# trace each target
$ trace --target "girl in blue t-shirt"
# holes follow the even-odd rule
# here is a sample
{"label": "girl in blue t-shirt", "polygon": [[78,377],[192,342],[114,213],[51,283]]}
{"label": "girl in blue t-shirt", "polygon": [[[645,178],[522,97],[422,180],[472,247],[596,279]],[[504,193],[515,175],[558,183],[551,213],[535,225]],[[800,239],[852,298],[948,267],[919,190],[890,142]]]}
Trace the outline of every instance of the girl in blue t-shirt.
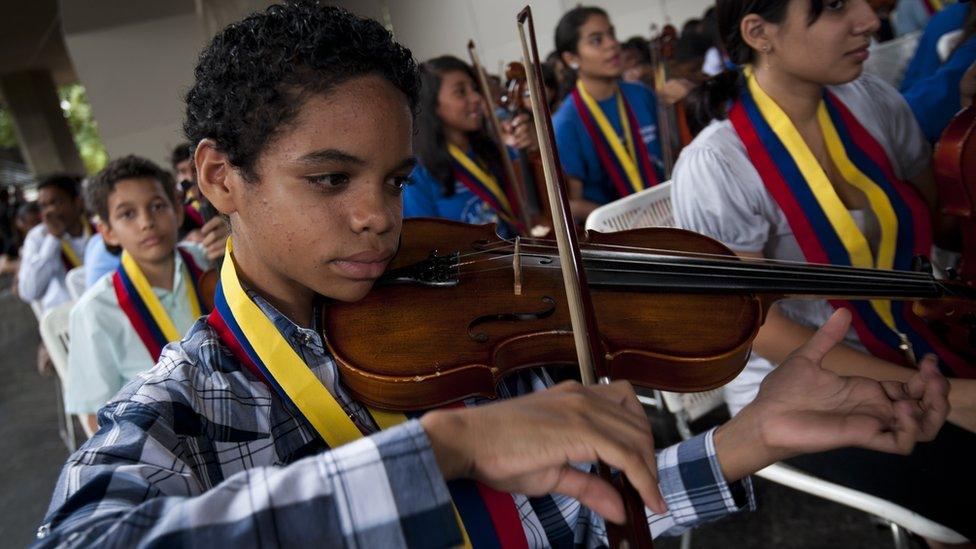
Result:
{"label": "girl in blue t-shirt", "polygon": [[[499,148],[484,129],[485,101],[476,86],[474,72],[466,63],[454,57],[442,56],[422,64],[421,79],[421,93],[414,147],[419,163],[410,177],[412,184],[404,190],[404,217],[424,216],[445,218],[468,223],[497,223],[499,234],[506,237],[520,233],[518,203],[513,199],[511,186],[505,177]],[[532,126],[525,117],[519,117],[502,126],[506,141],[515,147],[526,148],[534,145]]]}
{"label": "girl in blue t-shirt", "polygon": [[605,11],[595,7],[578,7],[567,12],[560,20],[555,31],[556,49],[564,63],[577,72],[576,85],[554,115],[553,122],[559,156],[568,180],[572,208],[575,216],[582,219],[598,206],[657,184],[660,180],[661,155],[657,117],[657,100],[653,92],[644,85],[622,82],[621,48],[612,25]]}

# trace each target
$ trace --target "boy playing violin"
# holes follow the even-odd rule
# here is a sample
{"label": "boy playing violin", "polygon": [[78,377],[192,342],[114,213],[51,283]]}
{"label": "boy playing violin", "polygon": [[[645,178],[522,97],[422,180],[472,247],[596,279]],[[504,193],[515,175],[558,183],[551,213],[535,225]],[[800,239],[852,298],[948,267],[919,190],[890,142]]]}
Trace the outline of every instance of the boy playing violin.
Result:
{"label": "boy playing violin", "polygon": [[[346,391],[316,327],[317,311],[331,300],[355,301],[367,294],[396,251],[401,224],[401,191],[414,164],[411,140],[418,89],[416,63],[380,24],[307,1],[270,8],[220,32],[203,53],[187,101],[186,133],[194,145],[199,188],[232,225],[232,240],[215,297],[215,313],[195,324],[180,343],[165,348],[156,367],[130,384],[99,412],[101,431],[67,462],[39,537],[38,546],[110,543],[194,545],[215,541],[238,547],[320,544],[331,546],[564,545],[601,543],[604,520],[623,521],[621,497],[582,464],[600,459],[624,472],[645,501],[653,534],[677,531],[750,505],[749,473],[789,455],[852,444],[900,453],[935,435],[946,415],[946,383],[929,360],[909,383],[889,384],[837,376],[819,369],[818,361],[845,332],[847,317],[837,316],[767,379],[758,399],[728,424],[655,455],[650,428],[627,382],[587,388],[571,383],[550,387],[544,370],[528,370],[502,382],[500,402],[437,410],[380,431],[388,418],[366,409]],[[326,400],[305,398],[297,387],[326,396]]]}

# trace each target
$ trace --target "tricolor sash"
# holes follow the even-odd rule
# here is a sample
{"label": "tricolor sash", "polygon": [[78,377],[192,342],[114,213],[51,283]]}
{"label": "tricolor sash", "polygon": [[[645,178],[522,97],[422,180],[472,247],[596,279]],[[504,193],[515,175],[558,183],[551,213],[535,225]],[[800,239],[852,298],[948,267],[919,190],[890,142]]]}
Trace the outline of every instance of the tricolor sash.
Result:
{"label": "tricolor sash", "polygon": [[[82,266],[83,262],[78,256],[72,247],[67,233],[60,238],[60,254],[62,263],[66,272],[74,268]],[[83,235],[87,238],[91,236],[92,232],[91,226],[86,220],[82,219]]]}
{"label": "tricolor sash", "polygon": [[621,198],[658,184],[657,175],[653,167],[648,150],[640,134],[640,128],[636,118],[622,91],[618,88],[614,93],[625,140],[620,138],[598,104],[583,87],[582,82],[578,81],[576,86],[570,94],[585,128],[591,139],[600,162]]}
{"label": "tricolor sash", "polygon": [[189,199],[184,204],[184,209],[186,216],[190,218],[198,227],[202,227],[205,224],[203,216],[200,210],[200,201],[196,199]]}
{"label": "tricolor sash", "polygon": [[[142,271],[128,252],[123,251],[120,266],[113,276],[113,283],[118,303],[154,361],[158,361],[162,349],[167,343],[179,340],[182,334],[177,328],[157,297]],[[205,309],[199,286],[201,271],[189,253],[177,247],[177,251],[183,259],[183,273],[186,298],[190,305],[191,315],[195,318],[201,316]]]}
{"label": "tricolor sash", "polygon": [[945,4],[940,0],[923,0],[923,5],[928,15],[930,16],[943,9]]}
{"label": "tricolor sash", "polygon": [[[896,177],[884,149],[834,94],[826,89],[817,114],[830,157],[846,181],[864,193],[881,229],[880,239],[875,253],[836,192],[827,175],[786,114],[759,86],[749,67],[746,67],[747,86],[729,112],[729,118],[768,191],[782,210],[807,261],[816,263],[879,269],[911,270],[915,255],[929,255],[932,244],[931,219],[925,202],[914,187]],[[976,368],[944,346],[927,325],[911,312],[911,303],[882,300],[859,301],[831,300],[833,308],[845,307],[853,314],[853,325],[861,342],[873,355],[895,363],[906,363],[903,344],[909,343],[916,356],[931,352],[937,354],[945,373],[961,377],[976,377]]]}
{"label": "tricolor sash", "polygon": [[458,147],[448,142],[447,149],[453,161],[454,174],[457,179],[492,208],[503,221],[522,230],[522,225],[517,216],[507,192],[511,187],[511,183],[503,189],[496,177],[487,169],[477,163]]}
{"label": "tricolor sash", "polygon": [[[232,253],[232,240],[228,238],[227,249],[214,299],[214,308],[207,320],[223,342],[247,369],[268,385],[286,404],[286,408],[297,411],[309,422],[330,448],[336,448],[364,436],[342,407],[244,290],[237,275]],[[521,520],[511,495],[472,481],[452,481],[449,485],[466,547],[528,547]],[[405,414],[366,408],[381,430],[407,421]]]}

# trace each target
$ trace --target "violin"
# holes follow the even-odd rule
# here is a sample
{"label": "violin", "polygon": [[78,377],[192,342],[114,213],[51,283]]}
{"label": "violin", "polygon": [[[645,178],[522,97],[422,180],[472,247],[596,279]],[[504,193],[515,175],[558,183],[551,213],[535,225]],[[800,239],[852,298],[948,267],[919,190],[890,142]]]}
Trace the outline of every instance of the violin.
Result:
{"label": "violin", "polygon": [[958,220],[960,225],[962,241],[962,257],[958,268],[950,272],[950,277],[955,278],[972,287],[976,287],[976,223],[976,103],[956,114],[945,129],[935,147],[933,154],[933,170],[942,213]]}
{"label": "violin", "polygon": [[[545,177],[540,150],[536,149],[531,151],[519,151],[519,162],[523,179],[534,183],[525,187],[532,192],[529,197],[530,207],[536,220],[536,224],[543,229],[535,232],[532,236],[544,236],[549,234],[553,226],[546,188]],[[527,81],[527,74],[523,64],[516,61],[508,64],[505,71],[505,86],[501,101],[502,107],[508,112],[509,118],[513,119],[520,114],[526,114],[532,119],[533,114],[531,109],[530,98]]]}
{"label": "violin", "polygon": [[[682,148],[692,141],[692,137],[683,103],[679,101],[673,105],[668,105],[659,99],[657,103],[658,124],[660,128],[662,155],[662,161],[664,165],[664,176],[665,180],[669,179],[674,165]],[[662,28],[660,33],[650,39],[651,64],[653,68],[655,91],[660,99],[663,86],[670,77],[670,61],[673,56],[678,37],[676,28],[672,25],[668,24]],[[657,26],[652,26],[653,33]]]}
{"label": "violin", "polygon": [[[505,175],[511,186],[516,199],[520,223],[519,232],[528,236],[545,236],[551,228],[551,223],[547,222],[546,210],[540,206],[536,189],[526,184],[527,179],[536,180],[531,173],[526,172],[526,167],[531,165],[529,155],[523,151],[519,151],[519,157],[522,161],[516,169],[502,140],[501,125],[496,110],[496,103],[485,71],[481,63],[474,41],[469,39],[468,46],[469,56],[482,93],[485,98],[489,131],[498,148]],[[504,104],[509,100],[504,92],[499,100]]]}

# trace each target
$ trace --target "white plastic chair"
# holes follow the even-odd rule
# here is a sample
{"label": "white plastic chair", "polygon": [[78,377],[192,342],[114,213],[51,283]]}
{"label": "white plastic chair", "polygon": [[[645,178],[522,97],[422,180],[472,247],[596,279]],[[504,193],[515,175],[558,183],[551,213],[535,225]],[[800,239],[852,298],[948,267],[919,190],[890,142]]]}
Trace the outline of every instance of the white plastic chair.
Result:
{"label": "white plastic chair", "polygon": [[[776,463],[758,472],[757,475],[777,483],[872,514],[889,525],[897,549],[908,549],[907,529],[925,538],[948,543],[962,543],[968,540],[956,532],[894,503],[814,477],[782,463]],[[608,232],[654,226],[674,226],[670,196],[671,181],[600,207],[592,212],[586,222],[586,229]],[[654,398],[639,396],[642,404],[659,407],[662,400],[670,413],[675,415],[678,432],[686,440],[693,435],[690,424],[715,409],[725,406],[722,388],[699,393],[675,393],[655,391]],[[690,548],[690,531],[682,536],[681,549]]]}
{"label": "white plastic chair", "polygon": [[69,340],[68,328],[69,324],[69,314],[74,302],[70,302],[59,305],[47,312],[40,321],[40,331],[41,337],[46,347],[57,374],[56,385],[58,404],[59,433],[69,452],[75,452],[76,446],[73,418],[65,412],[64,399],[64,389],[67,383],[67,376]]}
{"label": "white plastic chair", "polygon": [[587,230],[593,230],[603,232],[612,232],[645,227],[674,227],[674,220],[671,207],[670,191],[672,183],[667,181],[650,188],[602,206],[594,210],[587,218],[585,226]]}
{"label": "white plastic chair", "polygon": [[85,292],[85,270],[83,265],[72,269],[66,274],[66,282],[67,290],[72,300],[75,301]]}

